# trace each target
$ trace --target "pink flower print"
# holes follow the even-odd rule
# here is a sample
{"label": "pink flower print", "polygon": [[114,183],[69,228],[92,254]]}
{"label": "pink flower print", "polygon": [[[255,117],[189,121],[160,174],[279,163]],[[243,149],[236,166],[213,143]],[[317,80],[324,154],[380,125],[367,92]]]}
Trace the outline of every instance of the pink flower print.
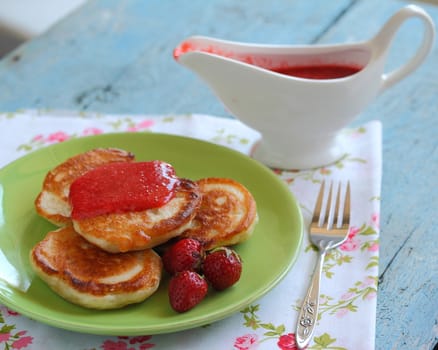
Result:
{"label": "pink flower print", "polygon": [[[32,343],[33,338],[30,336],[24,336],[26,337],[22,337],[12,343],[12,349],[22,349],[27,347],[28,345]],[[21,334],[19,335],[21,335],[27,332],[20,332]]]}
{"label": "pink flower print", "polygon": [[351,299],[354,295],[354,293],[352,292],[346,292],[348,293],[344,293],[341,297],[341,300],[347,300]]}
{"label": "pink flower print", "polygon": [[355,227],[351,227],[346,241],[340,246],[340,249],[344,251],[353,251],[358,249],[360,245],[360,242],[355,237],[360,231],[360,229]]}
{"label": "pink flower print", "polygon": [[149,336],[138,336],[130,339],[129,342],[131,344],[141,343],[140,348],[140,350],[144,350],[149,349],[156,346],[154,345],[156,344],[150,343],[147,342],[153,337]]}
{"label": "pink flower print", "polygon": [[41,134],[39,134],[35,136],[32,138],[33,143],[34,142],[42,141],[44,140],[44,136]]}
{"label": "pink flower print", "polygon": [[70,137],[65,132],[59,131],[54,133],[53,133],[48,136],[47,139],[48,142],[62,142],[68,139]]}
{"label": "pink flower print", "polygon": [[282,350],[298,350],[298,347],[297,347],[295,334],[291,333],[289,333],[279,337],[279,339],[277,343],[278,347]]}
{"label": "pink flower print", "polygon": [[18,312],[8,309],[7,310],[8,315],[13,316],[19,316],[20,314]]}
{"label": "pink flower print", "polygon": [[359,130],[352,132],[350,135],[352,139],[356,139],[361,137],[362,132],[360,130],[359,128]]}
{"label": "pink flower print", "polygon": [[352,226],[353,227],[350,227],[348,235],[348,238],[354,238],[360,231],[360,229],[356,227]]}
{"label": "pink flower print", "polygon": [[133,126],[128,127],[128,129],[126,130],[133,132],[142,130],[150,128],[152,125],[153,127],[154,121],[152,120],[144,120],[138,123]]}
{"label": "pink flower print", "polygon": [[328,298],[324,295],[325,296],[320,296],[319,301],[320,304],[326,304],[328,302]]}
{"label": "pink flower print", "polygon": [[137,125],[138,128],[141,129],[146,129],[152,127],[154,125],[154,121],[152,120],[144,120],[140,122]]}
{"label": "pink flower print", "polygon": [[375,285],[375,279],[371,277],[367,277],[364,282],[360,284],[360,288],[362,288],[362,289],[367,287]]}
{"label": "pink flower print", "polygon": [[90,127],[85,129],[84,129],[82,133],[85,136],[96,135],[101,134],[104,132],[100,129],[95,127]]}
{"label": "pink flower print", "polygon": [[323,175],[329,175],[331,172],[332,171],[328,168],[322,167],[320,170],[320,174]]}
{"label": "pink flower print", "polygon": [[371,218],[372,222],[376,228],[379,228],[379,215],[378,213],[374,213]]}
{"label": "pink flower print", "polygon": [[357,250],[360,246],[360,241],[355,238],[347,238],[347,239],[340,247],[341,250],[346,251],[353,251]]}
{"label": "pink flower print", "polygon": [[151,339],[151,336],[138,336],[131,338],[129,341],[130,344],[141,343],[145,341],[147,341]]}
{"label": "pink flower print", "polygon": [[107,350],[135,350],[131,347],[128,347],[128,343],[126,341],[133,345],[138,343],[140,344],[138,348],[140,350],[146,350],[155,347],[155,344],[147,342],[153,337],[149,336],[139,336],[135,337],[119,336],[119,341],[106,340],[101,346],[102,349]]}
{"label": "pink flower print", "polygon": [[337,318],[341,318],[345,316],[349,313],[349,310],[346,308],[342,308],[338,310],[335,315],[336,315]]}
{"label": "pink flower print", "polygon": [[5,342],[7,342],[10,338],[10,333],[0,333],[0,343]]}
{"label": "pink flower print", "polygon": [[368,251],[375,252],[377,252],[379,249],[379,244],[376,242],[374,242],[368,247]]}
{"label": "pink flower print", "polygon": [[376,298],[377,297],[377,293],[375,291],[371,291],[367,293],[365,297],[366,300],[371,300]]}
{"label": "pink flower print", "polygon": [[101,346],[102,349],[107,350],[127,350],[128,348],[126,343],[122,341],[117,341],[117,342],[110,340],[106,340]]}
{"label": "pink flower print", "polygon": [[257,348],[258,346],[258,338],[256,334],[247,334],[237,338],[234,343],[234,348],[238,350],[253,350]]}

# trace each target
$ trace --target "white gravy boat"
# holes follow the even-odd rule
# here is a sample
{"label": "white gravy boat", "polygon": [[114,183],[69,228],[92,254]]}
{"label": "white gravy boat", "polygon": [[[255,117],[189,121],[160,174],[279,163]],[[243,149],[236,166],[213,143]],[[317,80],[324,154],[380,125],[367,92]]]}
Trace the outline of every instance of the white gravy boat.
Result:
{"label": "white gravy boat", "polygon": [[[269,166],[290,169],[304,169],[327,165],[341,158],[346,152],[339,132],[350,122],[380,93],[414,71],[424,60],[432,48],[435,33],[433,21],[425,11],[413,4],[401,9],[391,17],[377,34],[369,41],[350,44],[292,46],[253,44],[227,41],[199,36],[190,37],[179,44],[174,50],[174,57],[179,63],[195,72],[205,81],[230,112],[243,123],[260,132],[262,138],[251,154],[256,159]],[[389,47],[395,34],[404,21],[413,17],[419,18],[424,27],[422,42],[413,56],[403,65],[388,73],[383,72]],[[314,66],[331,67],[335,71],[342,66],[355,67],[360,71],[343,77],[336,77],[328,79],[302,78],[274,72],[273,69],[292,68],[300,67],[310,72]]]}

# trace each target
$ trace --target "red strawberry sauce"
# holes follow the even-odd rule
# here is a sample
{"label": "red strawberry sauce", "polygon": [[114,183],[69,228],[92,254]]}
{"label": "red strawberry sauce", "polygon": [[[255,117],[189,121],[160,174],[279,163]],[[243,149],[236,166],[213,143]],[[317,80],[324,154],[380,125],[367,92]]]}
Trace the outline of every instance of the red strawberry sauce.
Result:
{"label": "red strawberry sauce", "polygon": [[298,77],[310,79],[334,79],[346,77],[354,74],[360,71],[362,67],[350,65],[336,64],[320,64],[322,65],[302,66],[295,66],[273,69],[271,70],[281,74]]}
{"label": "red strawberry sauce", "polygon": [[162,206],[173,198],[178,179],[172,166],[160,161],[151,161],[149,162],[124,162],[107,164],[89,171],[74,181],[71,186],[69,197],[72,208],[72,219],[84,219],[106,214],[133,211],[141,211]]}
{"label": "red strawberry sauce", "polygon": [[[288,66],[272,68],[270,64],[264,63],[263,68],[282,74],[295,77],[310,79],[336,79],[346,77],[355,74],[363,69],[363,67],[358,65],[337,63],[319,64],[310,64],[302,66]],[[223,52],[219,47],[209,46],[201,47],[192,42],[187,41],[182,43],[174,49],[173,55],[176,60],[178,60],[180,56],[188,52],[195,51],[199,51],[214,54],[225,57],[229,57],[252,65],[257,59],[250,55],[235,54],[232,52]],[[269,58],[265,61],[269,62]]]}

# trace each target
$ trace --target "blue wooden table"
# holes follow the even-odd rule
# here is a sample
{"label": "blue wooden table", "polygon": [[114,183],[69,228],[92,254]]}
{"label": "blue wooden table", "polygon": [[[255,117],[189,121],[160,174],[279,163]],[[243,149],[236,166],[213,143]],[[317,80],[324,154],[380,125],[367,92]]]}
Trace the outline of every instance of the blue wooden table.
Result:
{"label": "blue wooden table", "polygon": [[[316,1],[216,0],[209,1],[195,0],[190,1],[92,0],[44,34],[20,47],[0,61],[0,112],[22,109],[63,109],[112,113],[131,113],[152,114],[197,112],[229,117],[228,113],[208,88],[191,72],[175,63],[171,51],[181,40],[191,35],[199,34],[232,40],[278,44],[299,44],[353,42],[371,38],[391,14],[407,3],[399,1],[363,0]],[[438,341],[438,245],[437,241],[438,173],[438,48],[437,44],[425,63],[413,74],[380,96],[353,123],[359,124],[372,119],[381,119],[383,126],[383,170],[378,302],[376,332],[376,349],[432,349]],[[397,36],[388,59],[388,67],[395,67],[413,52],[421,34],[415,20],[405,24]],[[422,6],[438,24],[438,7],[422,2]]]}

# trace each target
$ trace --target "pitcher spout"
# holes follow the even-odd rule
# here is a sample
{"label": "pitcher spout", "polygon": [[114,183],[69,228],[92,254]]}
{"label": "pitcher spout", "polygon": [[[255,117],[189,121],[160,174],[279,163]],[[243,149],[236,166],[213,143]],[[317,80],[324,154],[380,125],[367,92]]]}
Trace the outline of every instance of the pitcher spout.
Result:
{"label": "pitcher spout", "polygon": [[248,62],[250,55],[247,54],[248,59],[244,58],[243,48],[238,48],[239,44],[234,44],[230,42],[202,37],[191,37],[183,42],[174,49],[173,55],[176,61],[192,71],[200,77],[209,87],[230,112],[244,123],[258,130],[257,125],[254,125],[255,117],[253,113],[248,113],[247,110],[252,108],[253,104],[251,101],[254,96],[265,94],[266,85],[272,78],[272,72]]}
{"label": "pitcher spout", "polygon": [[258,45],[251,46],[253,45],[224,40],[202,36],[192,36],[180,43],[173,51],[173,56],[175,60],[182,63],[183,57],[189,54],[197,54],[201,53],[213,55],[223,58],[227,58],[251,64],[255,64],[252,61],[251,54],[256,52]]}

